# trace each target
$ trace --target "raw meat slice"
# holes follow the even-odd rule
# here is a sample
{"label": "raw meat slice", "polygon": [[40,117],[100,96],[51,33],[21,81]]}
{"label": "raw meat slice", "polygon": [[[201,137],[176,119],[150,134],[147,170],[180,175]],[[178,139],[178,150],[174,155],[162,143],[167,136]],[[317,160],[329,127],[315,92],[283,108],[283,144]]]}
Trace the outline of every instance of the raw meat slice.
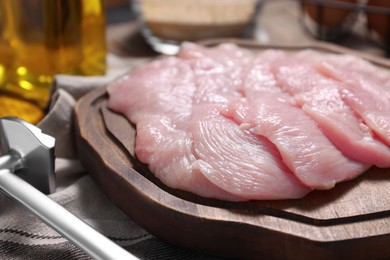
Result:
{"label": "raw meat slice", "polygon": [[[216,91],[224,96],[242,96],[239,92],[239,87],[242,83],[241,71],[245,68],[246,64],[253,58],[253,54],[249,51],[232,44],[221,44],[214,48],[208,48],[192,43],[184,43],[181,48],[181,50],[178,55],[183,59],[192,61],[192,66],[197,76],[197,87],[207,91],[213,95],[215,89],[212,91],[208,90],[215,85],[209,83],[210,80],[216,81],[215,76],[219,77],[219,82],[216,82],[220,88]],[[215,101],[218,101],[218,98],[225,101],[227,100],[218,95]]]}
{"label": "raw meat slice", "polygon": [[146,120],[142,120],[137,124],[136,153],[138,159],[149,166],[149,169],[165,184],[170,187],[187,191],[205,197],[231,201],[241,201],[247,199],[224,190],[211,183],[202,173],[199,166],[199,160],[193,155],[193,142],[189,133],[183,130],[177,129],[167,116],[162,119],[160,115]]}
{"label": "raw meat slice", "polygon": [[[211,106],[205,106],[204,104],[216,104],[224,105],[232,100],[241,99],[241,93],[236,90],[241,83],[241,71],[244,61],[248,62],[246,54],[241,54],[242,51],[233,45],[223,45],[212,51],[197,45],[188,44],[183,46],[180,56],[184,56],[187,59],[196,59],[192,65],[196,78],[197,90],[194,94],[193,104],[203,104],[202,106],[193,106],[193,115],[189,124],[196,124],[189,129],[194,139],[194,147],[196,155],[200,158],[199,165],[206,177],[215,184],[231,193],[243,196],[248,199],[261,199],[294,198],[301,197],[308,192],[309,188],[302,186],[283,164],[280,159],[268,151],[271,147],[268,141],[256,141],[258,146],[256,150],[254,145],[248,142],[248,138],[253,144],[255,138],[249,133],[240,130],[238,126],[229,120],[219,115],[220,106],[213,110]],[[258,150],[259,147],[268,149],[266,150]],[[213,111],[212,117],[207,115]],[[205,138],[208,133],[210,140]],[[229,140],[225,137],[235,137]],[[252,167],[243,167],[252,164]],[[233,146],[235,150],[230,151]],[[281,187],[280,183],[285,183]]]}
{"label": "raw meat slice", "polygon": [[[242,127],[249,130],[254,133],[268,138],[278,149],[285,163],[296,175],[304,184],[317,189],[328,189],[333,187],[335,183],[353,178],[361,174],[364,170],[368,168],[368,165],[353,161],[345,157],[324,135],[315,123],[300,109],[294,106],[289,103],[290,97],[276,86],[276,81],[271,71],[269,64],[264,63],[264,57],[260,56],[254,63],[244,80],[244,92],[249,101],[243,106],[248,108]],[[265,84],[261,84],[263,80]]]}
{"label": "raw meat slice", "polygon": [[[343,82],[346,78],[343,76],[345,72],[353,73],[369,80],[373,79],[380,82],[385,83],[383,86],[389,86],[390,76],[388,69],[384,69],[380,67],[374,65],[370,62],[356,56],[345,54],[327,54],[321,53],[314,51],[309,50],[305,50],[297,53],[296,55],[298,59],[310,60],[313,65],[320,71],[323,69],[322,73],[330,77]],[[337,71],[337,69],[341,69],[341,71]]]}
{"label": "raw meat slice", "polygon": [[390,167],[390,149],[373,135],[372,131],[354,113],[349,106],[345,104],[340,95],[339,91],[343,88],[342,84],[330,78],[324,76],[315,70],[309,65],[311,61],[309,56],[307,59],[298,61],[296,57],[292,56],[283,60],[282,62],[275,62],[273,65],[275,76],[281,89],[293,96],[294,104],[302,108],[319,126],[323,132],[328,138],[343,154],[352,159],[369,164],[373,164],[379,167]]}
{"label": "raw meat slice", "polygon": [[357,70],[351,69],[353,67],[345,67],[345,65],[352,64],[345,61],[345,57],[333,57],[333,59],[326,59],[323,61],[315,64],[318,71],[335,79],[343,83],[343,87],[340,91],[341,96],[346,103],[358,114],[371,129],[377,135],[390,147],[390,93],[388,88],[383,87],[388,85],[390,76],[386,76],[383,72],[378,74],[372,73],[372,65],[364,62],[360,62],[353,58],[349,57],[347,61],[353,60],[357,64],[359,65]]}
{"label": "raw meat slice", "polygon": [[196,159],[192,153],[192,141],[186,130],[189,117],[192,112],[192,101],[196,88],[194,81],[194,73],[188,63],[179,61],[173,58],[151,63],[134,71],[131,76],[125,78],[108,87],[110,97],[108,105],[112,109],[126,115],[137,127],[136,145],[135,150],[138,159],[149,166],[150,170],[163,182],[168,186],[192,192],[201,196],[233,201],[240,201],[244,199],[223,190],[207,180],[195,165]]}
{"label": "raw meat slice", "polygon": [[[254,166],[243,172],[232,172],[232,165],[239,164],[240,160],[230,159],[226,167],[221,166],[218,170],[211,175],[209,170],[214,161],[208,157],[205,150],[199,149],[198,152],[204,156],[201,160],[194,155],[193,139],[195,135],[187,129],[187,121],[190,114],[195,114],[192,110],[198,104],[225,104],[229,99],[240,96],[231,80],[231,74],[226,72],[222,64],[212,59],[204,61],[190,61],[180,65],[174,58],[166,61],[159,61],[135,71],[131,77],[115,84],[109,88],[111,108],[120,111],[124,111],[131,121],[137,124],[136,153],[139,160],[149,165],[151,171],[168,186],[189,191],[205,197],[211,197],[234,201],[256,199],[274,199],[302,197],[311,190],[299,182],[283,164],[274,147],[273,148],[275,155],[266,150],[261,149],[272,145],[267,141],[261,141],[248,133],[244,134],[234,123],[218,114],[218,118],[223,121],[230,121],[231,127],[224,129],[237,129],[231,135],[240,133],[241,137],[239,145],[228,139],[224,141],[228,144],[232,144],[255,148],[249,141],[259,144],[266,143],[258,147],[255,153],[262,156],[258,158],[250,157],[250,162],[255,161]],[[239,178],[240,182],[226,183],[216,181],[221,176],[226,176],[232,180]],[[139,102],[139,96],[145,96],[144,102]],[[263,169],[276,169],[267,173]],[[222,187],[222,189],[213,184],[210,180]],[[123,88],[131,88],[131,93]],[[238,152],[234,158],[241,157]],[[220,142],[228,136],[222,136]],[[119,92],[124,94],[115,96]],[[214,124],[205,124],[210,127]],[[236,177],[229,176],[234,173]],[[184,80],[181,74],[185,74]],[[215,133],[211,129],[210,134]],[[266,157],[270,161],[264,161]],[[258,180],[253,179],[257,176]]]}
{"label": "raw meat slice", "polygon": [[[291,71],[280,68],[275,64],[286,59],[286,53],[281,51],[269,51],[257,56],[250,52],[229,44],[207,49],[187,42],[177,57],[165,57],[133,71],[128,78],[118,81],[108,88],[110,108],[125,115],[137,126],[136,151],[138,159],[147,164],[156,177],[170,187],[185,190],[202,196],[234,201],[257,199],[278,199],[302,197],[313,189],[329,189],[339,182],[353,178],[364,172],[375,161],[377,165],[388,166],[388,159],[377,143],[376,135],[372,135],[369,129],[355,117],[357,109],[353,112],[342,101],[346,102],[351,92],[348,83],[327,78],[330,70],[324,68],[323,60],[334,60],[337,56],[317,55],[310,64],[314,64],[317,73],[303,80],[307,67],[297,66]],[[361,146],[368,150],[366,158],[361,159],[363,152],[358,153],[362,162],[349,159],[339,151],[329,139],[339,147],[348,145],[353,151]],[[357,140],[344,139],[339,127],[349,130]],[[362,101],[362,97],[357,94],[366,89],[362,85],[348,104],[353,108],[352,100]],[[293,56],[301,63],[308,53],[303,52]],[[390,81],[384,73],[377,79],[387,85]],[[291,83],[292,75],[297,72],[303,73]],[[362,73],[366,70],[362,62],[357,70]],[[327,132],[328,138],[323,133],[319,125]]]}
{"label": "raw meat slice", "polygon": [[[156,113],[167,115],[178,118],[181,121],[185,121],[191,113],[193,95],[197,88],[195,84],[195,77],[192,69],[189,63],[172,57],[166,59],[160,60],[150,63],[135,70],[132,73],[112,84],[107,89],[110,96],[108,102],[108,106],[114,110],[119,111],[127,116],[135,124],[147,117]],[[142,97],[142,102],[139,101]]]}
{"label": "raw meat slice", "polygon": [[192,63],[192,67],[195,77],[194,82],[197,88],[192,98],[193,104],[209,104],[209,103],[222,105],[227,103],[229,99],[233,98],[241,97],[241,93],[239,93],[235,84],[231,77],[231,75],[226,67],[221,64],[213,59],[201,59],[201,61],[197,61]]}
{"label": "raw meat slice", "polygon": [[303,111],[283,101],[276,101],[277,97],[273,98],[274,100],[269,99],[270,95],[265,95],[258,100],[259,104],[250,104],[250,109],[244,124],[245,128],[258,135],[267,137],[278,149],[282,157],[284,162],[296,175],[303,183],[316,189],[328,189],[333,187],[336,183],[354,178],[359,175],[368,168],[368,165],[356,162],[348,159],[338,150],[333,145],[323,134],[313,121],[304,114]]}
{"label": "raw meat slice", "polygon": [[374,94],[369,90],[361,88],[351,87],[342,90],[341,95],[343,99],[364,121],[371,129],[380,138],[390,147],[390,117],[389,113],[390,109],[390,100]]}
{"label": "raw meat slice", "polygon": [[266,139],[252,134],[239,128],[239,126],[229,119],[222,116],[219,112],[220,106],[211,105],[209,106],[195,106],[188,130],[193,138],[194,154],[198,159],[197,164],[204,175],[213,183],[223,189],[239,196],[249,199],[276,199],[299,198],[308,193],[311,189],[303,185],[284,164],[276,147]]}
{"label": "raw meat slice", "polygon": [[221,44],[213,48],[208,48],[192,43],[187,42],[182,45],[180,51],[178,55],[181,58],[198,62],[202,62],[204,60],[208,60],[210,59],[222,65],[225,71],[229,70],[229,74],[233,80],[237,80],[236,85],[240,84],[241,80],[240,73],[242,69],[249,61],[253,59],[253,53],[248,50],[241,48],[234,44],[224,43],[226,44]]}

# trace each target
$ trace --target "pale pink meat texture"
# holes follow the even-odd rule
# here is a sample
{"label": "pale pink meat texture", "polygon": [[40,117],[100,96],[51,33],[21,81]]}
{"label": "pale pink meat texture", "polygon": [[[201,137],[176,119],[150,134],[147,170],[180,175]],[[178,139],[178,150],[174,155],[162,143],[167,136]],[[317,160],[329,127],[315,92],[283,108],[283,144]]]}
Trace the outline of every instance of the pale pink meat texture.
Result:
{"label": "pale pink meat texture", "polygon": [[190,65],[177,58],[171,57],[166,59],[156,61],[136,70],[130,75],[128,75],[108,87],[108,92],[110,96],[108,105],[111,109],[119,111],[127,116],[135,123],[157,113],[175,117],[180,121],[185,120],[191,113],[192,97],[197,88],[194,82],[195,77]]}
{"label": "pale pink meat texture", "polygon": [[[191,70],[187,71],[188,61],[182,65],[171,59],[165,62],[160,61],[136,71],[132,76],[109,87],[110,98],[109,105],[112,109],[119,111],[123,110],[126,114],[137,126],[136,153],[139,160],[149,165],[150,170],[168,186],[189,191],[205,197],[211,197],[234,201],[256,199],[267,199],[298,198],[307,194],[311,189],[300,183],[297,179],[285,166],[274,147],[272,151],[266,148],[273,146],[267,141],[256,138],[249,133],[245,133],[232,121],[222,117],[216,109],[227,102],[229,98],[235,98],[240,95],[235,92],[235,86],[231,82],[230,74],[225,74],[221,64],[211,59],[191,61]],[[203,124],[197,119],[192,119],[188,116],[201,118],[202,114],[194,112],[198,107],[208,113],[208,109],[204,109],[208,103],[217,106],[211,111],[218,112],[215,116],[206,117]],[[130,101],[125,101],[123,94],[112,98],[117,92],[128,93],[122,88],[131,88]],[[161,95],[165,102],[171,102],[167,106],[173,106],[179,102],[179,108],[173,111],[161,102]],[[186,91],[175,91],[171,81],[176,79],[175,86],[181,85]],[[221,158],[231,158],[216,164],[213,157],[213,153]],[[217,143],[201,143],[207,135]],[[141,102],[136,102],[139,100],[138,91],[142,91],[146,98]],[[233,150],[241,146],[244,154],[237,153]],[[184,86],[189,78],[196,76],[188,86]],[[123,100],[130,105],[125,106],[117,100]],[[198,128],[202,128],[203,139],[199,135]],[[188,113],[187,105],[192,108],[192,112]],[[221,130],[226,135],[220,135],[217,130]],[[190,75],[180,75],[176,73],[190,73]],[[184,100],[179,97],[176,93],[181,93]],[[221,122],[230,127],[222,127]],[[170,92],[172,100],[168,100]],[[196,83],[196,90],[192,87]],[[243,148],[252,148],[247,151]]]}
{"label": "pale pink meat texture", "polygon": [[383,140],[388,145],[390,145],[390,94],[389,75],[380,70],[376,69],[373,65],[351,56],[332,56],[321,61],[316,61],[315,67],[318,71],[343,83],[343,87],[340,91],[341,96],[345,103],[349,105],[363,120],[377,136]]}
{"label": "pale pink meat texture", "polygon": [[[264,199],[295,198],[304,196],[310,189],[302,185],[283,164],[279,155],[275,156],[274,151],[270,151],[269,140],[260,140],[239,129],[238,125],[220,115],[219,110],[231,100],[236,100],[242,97],[237,87],[241,84],[240,70],[236,68],[242,68],[245,61],[248,61],[249,54],[233,45],[222,45],[214,51],[191,44],[184,44],[179,56],[192,61],[192,67],[196,76],[195,82],[198,88],[193,97],[193,116],[190,121],[190,126],[189,130],[194,140],[194,150],[199,160],[197,164],[208,179],[218,186],[232,193],[248,199]],[[210,106],[206,104],[217,104],[218,106]]]}
{"label": "pale pink meat texture", "polygon": [[244,77],[244,94],[248,97],[246,106],[248,111],[242,123],[243,128],[248,129],[252,132],[258,135],[264,136],[270,140],[278,149],[285,163],[296,175],[304,184],[317,189],[328,189],[334,186],[338,182],[353,178],[361,174],[367,167],[367,165],[351,160],[343,155],[325,136],[317,124],[300,109],[290,104],[290,96],[278,88],[269,63],[264,62],[264,56],[259,56],[250,67],[251,68]]}
{"label": "pale pink meat texture", "polygon": [[244,197],[235,195],[220,188],[210,182],[203,174],[199,165],[199,161],[195,156],[193,152],[193,141],[190,134],[186,131],[177,129],[169,119],[158,117],[147,120],[142,120],[137,126],[136,153],[139,160],[148,164],[150,170],[163,182],[170,187],[187,191],[206,197],[232,201],[239,201],[246,200]]}
{"label": "pale pink meat texture", "polygon": [[298,106],[317,123],[323,132],[343,154],[352,159],[369,164],[373,164],[379,167],[390,167],[390,148],[375,136],[371,130],[354,112],[349,106],[345,104],[339,92],[343,89],[343,84],[331,78],[326,77],[315,70],[310,64],[312,61],[309,55],[297,57],[286,57],[276,60],[265,52],[263,59],[272,64],[274,74],[281,89],[293,96],[293,103]]}
{"label": "pale pink meat texture", "polygon": [[[301,198],[313,189],[329,189],[337,183],[356,177],[373,164],[388,167],[390,149],[378,140],[379,135],[346,97],[355,82],[346,83],[342,80],[345,75],[337,75],[324,64],[338,58],[338,55],[322,55],[316,52],[311,62],[307,64],[293,64],[294,58],[301,63],[309,52],[293,54],[277,51],[269,51],[257,54],[230,44],[207,48],[191,43],[185,43],[177,57],[165,57],[147,64],[133,71],[126,77],[108,87],[109,99],[108,108],[123,114],[136,125],[137,131],[135,151],[138,159],[148,165],[149,169],[164,183],[173,188],[185,190],[201,196],[233,201],[268,199]],[[357,73],[371,73],[372,69],[365,70],[365,62],[360,62]],[[381,73],[379,80],[388,84],[390,80],[386,73]]]}
{"label": "pale pink meat texture", "polygon": [[210,59],[221,64],[226,72],[229,71],[229,75],[233,78],[239,81],[235,83],[241,82],[240,72],[249,61],[253,59],[253,54],[248,50],[241,48],[240,49],[237,45],[225,43],[220,45],[216,48],[204,48],[196,44],[192,43],[185,43],[181,46],[181,50],[178,55],[180,58],[192,60],[196,61],[200,61],[204,59]]}
{"label": "pale pink meat texture", "polygon": [[[202,76],[207,77],[203,72],[212,69],[214,74],[222,74],[225,79],[229,81],[219,92],[222,91],[230,96],[229,91],[237,92],[242,84],[242,71],[249,62],[253,58],[253,54],[247,50],[240,48],[236,45],[232,44],[222,44],[215,48],[204,48],[193,43],[184,43],[181,48],[181,50],[178,55],[179,57],[187,60],[191,60],[195,71],[198,71],[197,75],[202,79]],[[207,88],[213,87],[213,85],[205,86]]]}
{"label": "pale pink meat texture", "polygon": [[222,190],[206,179],[194,165],[197,160],[192,153],[192,140],[186,130],[192,107],[192,96],[196,89],[194,85],[193,72],[189,65],[174,58],[164,60],[151,63],[133,72],[131,76],[124,78],[108,87],[109,99],[108,106],[112,109],[126,115],[137,126],[137,131],[135,152],[140,161],[147,164],[153,173],[168,186],[192,192],[202,196],[234,201],[239,201],[244,199]]}
{"label": "pale pink meat texture", "polygon": [[239,196],[250,199],[273,199],[300,198],[308,193],[310,189],[304,186],[283,163],[279,153],[275,146],[265,138],[251,134],[249,131],[244,131],[235,123],[231,120],[223,116],[219,112],[219,106],[212,105],[206,106],[195,106],[188,130],[191,134],[194,144],[194,153],[198,159],[197,165],[204,175],[212,182],[219,187]]}

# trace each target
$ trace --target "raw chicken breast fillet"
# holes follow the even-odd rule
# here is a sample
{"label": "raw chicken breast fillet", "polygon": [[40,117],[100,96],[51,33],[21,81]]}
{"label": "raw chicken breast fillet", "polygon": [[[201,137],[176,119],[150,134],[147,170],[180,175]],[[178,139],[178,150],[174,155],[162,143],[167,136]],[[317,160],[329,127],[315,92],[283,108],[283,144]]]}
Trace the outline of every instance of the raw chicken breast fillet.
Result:
{"label": "raw chicken breast fillet", "polygon": [[194,164],[197,160],[192,151],[192,139],[186,130],[192,111],[192,97],[195,93],[194,74],[188,63],[183,63],[173,57],[160,61],[154,62],[135,71],[130,77],[126,77],[115,83],[107,89],[110,94],[109,107],[126,115],[130,120],[136,124],[137,130],[135,151],[138,159],[149,166],[150,170],[162,181],[170,187],[189,191],[202,196],[234,201],[239,201],[244,199],[220,189],[204,177]]}
{"label": "raw chicken breast fillet", "polygon": [[351,107],[355,113],[359,115],[372,131],[388,145],[390,145],[390,116],[389,112],[390,108],[390,76],[367,62],[352,56],[346,55],[344,56],[331,56],[318,60],[316,59],[314,65],[317,70],[325,75],[333,78],[343,83],[343,87],[340,91],[341,96],[345,103]]}
{"label": "raw chicken breast fillet", "polygon": [[188,130],[191,134],[194,144],[194,154],[198,159],[197,165],[201,171],[211,182],[225,190],[242,197],[249,199],[269,199],[298,198],[307,194],[310,189],[304,186],[284,164],[278,151],[274,145],[266,139],[252,134],[248,131],[241,130],[237,124],[223,116],[219,113],[219,106],[212,105],[208,106],[203,105],[194,107],[194,112],[190,122]]}
{"label": "raw chicken breast fillet", "polygon": [[301,52],[299,56],[287,57],[275,59],[275,55],[268,52],[262,55],[263,61],[271,63],[279,87],[286,92],[293,96],[292,102],[299,107],[316,122],[326,136],[343,154],[352,159],[369,164],[373,164],[379,167],[390,167],[390,148],[374,135],[370,128],[363,122],[347,104],[345,104],[340,93],[344,88],[343,84],[331,78],[328,78],[318,72],[310,65],[312,61],[311,57],[313,53],[309,52]]}
{"label": "raw chicken breast fillet", "polygon": [[[163,57],[138,68],[108,87],[109,98],[108,103],[109,108],[123,114],[135,125],[137,131],[135,149],[137,158],[148,166],[151,172],[169,187],[184,190],[201,196],[232,201],[301,198],[314,189],[331,189],[336,183],[355,178],[373,165],[388,167],[390,162],[390,141],[386,141],[389,120],[384,116],[380,121],[378,111],[390,115],[388,106],[364,104],[363,95],[376,95],[380,91],[379,82],[390,83],[390,77],[384,73],[372,80],[369,89],[361,76],[352,81],[345,78],[353,74],[336,71],[334,63],[340,55],[326,55],[308,51],[293,53],[271,50],[256,54],[232,44],[223,44],[210,49],[191,43],[185,43],[176,57]],[[366,67],[366,62],[360,62],[356,74],[372,73],[372,66]],[[382,104],[388,97],[384,95],[376,100]],[[315,56],[311,60],[307,59],[308,54]],[[370,119],[374,113],[376,120]]]}
{"label": "raw chicken breast fillet", "polygon": [[323,133],[316,123],[300,109],[290,104],[290,96],[286,93],[280,90],[276,85],[276,80],[271,70],[270,64],[263,61],[267,59],[261,55],[254,60],[244,76],[244,94],[247,98],[246,103],[243,107],[247,107],[246,115],[241,123],[243,129],[247,129],[256,134],[267,137],[270,141],[276,145],[285,163],[296,175],[302,182],[311,187],[318,189],[328,189],[334,186],[338,182],[353,178],[361,174],[367,167],[367,165],[352,160],[344,156],[329,140]]}

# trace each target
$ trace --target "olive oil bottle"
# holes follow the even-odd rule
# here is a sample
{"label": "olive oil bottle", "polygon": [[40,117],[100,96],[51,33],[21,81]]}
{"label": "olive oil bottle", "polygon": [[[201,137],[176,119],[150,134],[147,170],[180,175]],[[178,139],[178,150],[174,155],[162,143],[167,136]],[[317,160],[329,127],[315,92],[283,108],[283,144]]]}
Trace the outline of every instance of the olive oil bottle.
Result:
{"label": "olive oil bottle", "polygon": [[51,83],[54,75],[59,74],[90,75],[100,75],[105,73],[106,69],[105,12],[103,0],[0,0],[0,116],[16,116],[24,119],[32,123],[37,123],[42,117],[49,98]]}

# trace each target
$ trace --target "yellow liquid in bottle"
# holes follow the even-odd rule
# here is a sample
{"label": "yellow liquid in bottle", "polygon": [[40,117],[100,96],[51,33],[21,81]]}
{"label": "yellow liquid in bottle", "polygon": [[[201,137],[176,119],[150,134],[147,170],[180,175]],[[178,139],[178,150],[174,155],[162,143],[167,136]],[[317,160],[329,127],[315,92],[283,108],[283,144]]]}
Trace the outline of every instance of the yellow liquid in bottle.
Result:
{"label": "yellow liquid in bottle", "polygon": [[42,110],[46,107],[49,97],[51,83],[54,75],[59,74],[90,75],[100,75],[105,73],[106,68],[105,15],[103,1],[104,0],[0,0],[0,116],[17,116],[33,123],[37,123],[44,114]]}

